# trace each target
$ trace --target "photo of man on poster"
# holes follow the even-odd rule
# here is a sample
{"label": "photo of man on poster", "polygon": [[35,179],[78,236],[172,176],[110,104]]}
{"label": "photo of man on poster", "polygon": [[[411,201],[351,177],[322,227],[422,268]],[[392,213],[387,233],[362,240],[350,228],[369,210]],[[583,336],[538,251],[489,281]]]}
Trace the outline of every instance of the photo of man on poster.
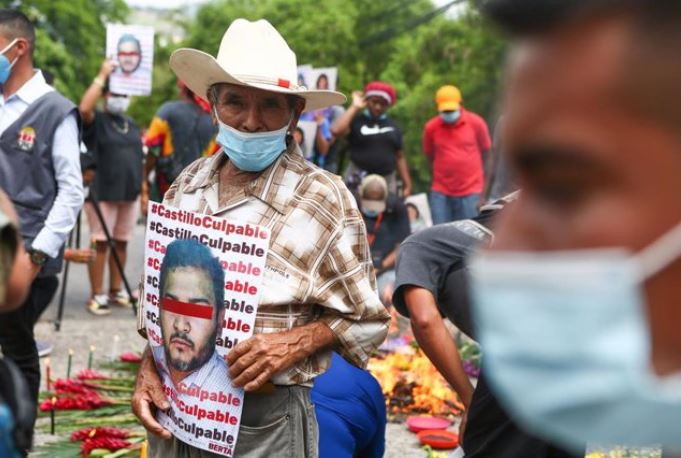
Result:
{"label": "photo of man on poster", "polygon": [[117,46],[117,59],[122,72],[127,75],[134,73],[139,68],[142,61],[142,49],[140,41],[132,33],[125,33],[119,38]]}
{"label": "photo of man on poster", "polygon": [[216,350],[216,337],[221,330],[224,317],[224,292],[225,276],[219,261],[206,246],[195,240],[186,239],[174,241],[168,245],[166,253],[161,264],[159,288],[160,308],[160,326],[163,345],[154,348],[154,359],[166,383],[170,380],[176,389],[181,382],[185,387],[199,386],[209,386],[213,390],[229,383],[229,377],[226,363]]}
{"label": "photo of man on poster", "polygon": [[154,27],[129,24],[108,24],[107,29],[105,57],[116,63],[116,67],[109,77],[109,86],[112,93],[131,96],[147,96],[151,94],[152,86],[152,76],[154,53]]}

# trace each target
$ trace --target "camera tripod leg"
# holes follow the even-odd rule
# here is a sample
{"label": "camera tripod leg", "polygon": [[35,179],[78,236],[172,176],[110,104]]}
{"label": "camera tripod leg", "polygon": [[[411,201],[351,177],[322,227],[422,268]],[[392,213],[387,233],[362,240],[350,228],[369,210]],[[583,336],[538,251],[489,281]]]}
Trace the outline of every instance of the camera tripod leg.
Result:
{"label": "camera tripod leg", "polygon": [[103,229],[115,264],[124,284],[124,286],[131,302],[133,313],[136,317],[137,313],[137,305],[133,295],[132,290],[125,275],[123,266],[116,250],[115,242],[112,237],[106,224],[97,198],[92,189],[90,189],[90,199],[98,219]]}

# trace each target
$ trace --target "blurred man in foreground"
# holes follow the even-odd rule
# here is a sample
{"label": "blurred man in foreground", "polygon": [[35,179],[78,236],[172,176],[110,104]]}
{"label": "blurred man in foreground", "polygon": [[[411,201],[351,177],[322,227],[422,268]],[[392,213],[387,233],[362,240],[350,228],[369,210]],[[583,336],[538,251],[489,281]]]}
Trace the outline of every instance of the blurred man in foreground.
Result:
{"label": "blurred man in foreground", "polygon": [[681,56],[677,51],[681,38],[681,3],[676,1],[616,0],[529,1],[492,0],[484,2],[489,15],[517,39],[510,58],[503,126],[504,148],[523,194],[517,203],[500,219],[493,248],[470,263],[477,325],[492,385],[510,411],[525,427],[571,447],[583,441],[636,445],[661,444],[681,449],[681,281],[681,109],[678,101],[681,94]]}

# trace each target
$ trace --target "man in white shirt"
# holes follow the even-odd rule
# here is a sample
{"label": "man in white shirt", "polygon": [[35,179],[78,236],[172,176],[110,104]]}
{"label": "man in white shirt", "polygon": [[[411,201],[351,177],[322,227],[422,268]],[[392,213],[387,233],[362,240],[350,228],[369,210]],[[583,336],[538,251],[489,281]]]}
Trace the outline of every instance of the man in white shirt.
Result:
{"label": "man in white shirt", "polygon": [[57,274],[61,269],[63,245],[75,222],[83,201],[83,191],[79,159],[79,127],[76,107],[47,84],[41,72],[33,68],[32,53],[35,40],[33,25],[22,12],[4,8],[0,12],[0,132],[0,185],[12,200],[19,216],[22,237],[31,262],[28,274],[34,277],[29,296],[20,308],[0,318],[0,345],[5,356],[13,360],[19,367],[28,381],[32,398],[37,399],[40,382],[40,370],[37,351],[33,333],[33,326],[49,303],[58,285]]}

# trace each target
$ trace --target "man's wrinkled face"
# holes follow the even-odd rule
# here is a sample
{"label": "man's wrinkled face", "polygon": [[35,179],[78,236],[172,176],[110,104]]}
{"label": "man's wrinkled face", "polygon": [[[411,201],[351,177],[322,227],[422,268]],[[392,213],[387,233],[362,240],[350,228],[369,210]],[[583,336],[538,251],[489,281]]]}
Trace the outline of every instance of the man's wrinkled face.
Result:
{"label": "man's wrinkled face", "polygon": [[372,96],[367,98],[367,108],[372,116],[373,118],[378,118],[386,112],[389,106],[388,102],[385,98],[378,96]]}
{"label": "man's wrinkled face", "polygon": [[[678,130],[668,127],[628,102],[630,97],[646,95],[632,93],[631,88],[637,85],[628,80],[632,63],[627,57],[636,43],[625,19],[599,19],[583,22],[519,44],[512,55],[505,103],[503,139],[509,162],[515,170],[522,193],[520,200],[503,215],[499,222],[494,250],[544,251],[616,246],[638,251],[650,244],[681,220],[681,143]],[[681,318],[681,281],[681,261],[676,263],[646,283],[648,310],[653,342],[653,362],[659,373],[668,373],[681,367],[681,334],[677,331]],[[651,87],[638,87],[640,91],[659,90]]]}
{"label": "man's wrinkled face", "polygon": [[213,101],[217,114],[222,122],[242,132],[265,132],[278,130],[287,125],[294,129],[300,113],[304,107],[304,101],[300,98],[293,107],[287,95],[245,86],[224,83],[216,86],[216,100]]}
{"label": "man's wrinkled face", "polygon": [[122,71],[127,74],[133,73],[140,65],[142,56],[141,55],[141,50],[135,41],[125,41],[118,44],[118,53],[117,55],[119,64]]}
{"label": "man's wrinkled face", "polygon": [[192,267],[179,267],[168,272],[163,293],[162,302],[166,299],[199,307],[210,308],[210,318],[201,318],[185,314],[172,312],[161,307],[161,331],[168,365],[176,370],[188,372],[196,370],[204,364],[214,353],[216,335],[220,318],[215,315],[215,299],[212,280],[206,271]]}

